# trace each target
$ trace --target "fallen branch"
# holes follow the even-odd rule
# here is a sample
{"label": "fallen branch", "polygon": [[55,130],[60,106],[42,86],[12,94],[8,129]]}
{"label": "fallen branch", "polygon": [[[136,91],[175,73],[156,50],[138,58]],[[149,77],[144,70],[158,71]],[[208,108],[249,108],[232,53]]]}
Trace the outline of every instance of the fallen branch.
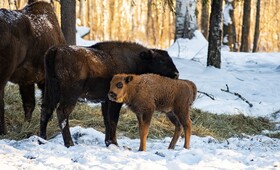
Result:
{"label": "fallen branch", "polygon": [[213,100],[215,100],[213,95],[209,94],[205,92],[197,91],[199,93],[203,94],[207,96]]}
{"label": "fallen branch", "polygon": [[251,107],[253,107],[253,104],[252,104],[238,93],[229,91],[229,88],[227,84],[226,85],[227,89],[226,90],[222,89],[220,90],[231,94],[232,94],[236,96],[237,96],[244,101]]}
{"label": "fallen branch", "polygon": [[274,112],[273,111],[272,115],[276,115],[276,114],[280,113],[280,110],[278,110]]}

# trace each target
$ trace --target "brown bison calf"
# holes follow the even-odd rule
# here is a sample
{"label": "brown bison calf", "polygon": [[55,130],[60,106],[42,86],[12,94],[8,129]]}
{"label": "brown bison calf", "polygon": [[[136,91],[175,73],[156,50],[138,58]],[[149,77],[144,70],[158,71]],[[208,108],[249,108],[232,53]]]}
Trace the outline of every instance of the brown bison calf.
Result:
{"label": "brown bison calf", "polygon": [[171,142],[168,148],[170,149],[174,149],[176,143],[182,131],[182,125],[184,131],[185,137],[185,141],[184,148],[188,149],[190,145],[191,127],[190,112],[190,108],[192,104],[196,97],[197,89],[194,83],[190,81],[186,80],[176,80],[154,74],[145,74],[141,75],[127,74],[116,74],[111,81],[110,90],[108,94],[109,99],[118,103],[124,103],[134,112],[135,112],[139,123],[140,143],[139,151],[146,151],[146,141],[148,133],[148,129],[150,124],[152,115],[155,110],[160,111],[165,113],[170,120],[175,126],[175,131]]}

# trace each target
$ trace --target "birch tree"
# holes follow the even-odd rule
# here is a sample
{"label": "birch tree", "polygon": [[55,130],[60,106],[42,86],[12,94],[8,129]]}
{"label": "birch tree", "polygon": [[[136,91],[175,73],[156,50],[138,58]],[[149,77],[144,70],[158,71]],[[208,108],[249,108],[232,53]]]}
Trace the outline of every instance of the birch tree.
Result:
{"label": "birch tree", "polygon": [[194,31],[198,29],[196,15],[195,16],[196,4],[196,0],[176,0],[176,23],[175,36],[175,40],[179,38],[189,38],[189,39],[193,38],[194,34]]}
{"label": "birch tree", "polygon": [[238,47],[237,48],[236,34],[235,22],[234,15],[234,1],[232,0],[226,0],[226,3],[224,7],[224,14],[223,31],[223,45],[227,45],[229,47],[230,51],[237,51]]}

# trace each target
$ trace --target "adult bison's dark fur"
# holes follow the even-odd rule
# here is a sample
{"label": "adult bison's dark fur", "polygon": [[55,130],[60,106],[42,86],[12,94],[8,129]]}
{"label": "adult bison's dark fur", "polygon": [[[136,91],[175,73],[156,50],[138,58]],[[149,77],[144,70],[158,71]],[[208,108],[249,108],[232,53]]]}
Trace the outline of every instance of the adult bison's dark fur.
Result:
{"label": "adult bison's dark fur", "polygon": [[188,80],[176,80],[154,74],[144,74],[140,75],[128,74],[117,74],[112,79],[110,89],[108,96],[110,100],[120,103],[126,103],[131,110],[136,114],[139,124],[140,144],[139,151],[146,151],[146,141],[152,116],[155,110],[166,113],[168,117],[175,126],[175,131],[171,142],[168,149],[174,149],[177,141],[181,134],[182,130],[184,131],[185,139],[184,148],[188,149],[190,145],[190,140],[192,124],[190,117],[190,108],[196,97],[197,89],[195,84]]}
{"label": "adult bison's dark fur", "polygon": [[35,105],[34,83],[38,83],[39,88],[43,88],[44,78],[44,54],[48,48],[54,45],[65,43],[65,41],[55,14],[51,5],[45,2],[36,2],[26,6],[26,7],[21,10],[14,10],[0,9],[0,39],[1,37],[0,46],[0,135],[4,134],[7,132],[4,115],[4,88],[7,82],[10,81],[19,85],[25,114],[25,119],[30,122]]}
{"label": "adult bison's dark fur", "polygon": [[156,73],[174,78],[178,78],[178,71],[166,51],[158,50],[150,50],[136,43],[122,42],[102,42],[88,48],[73,46],[57,46],[50,49],[46,55],[45,59],[46,79],[46,83],[45,96],[43,100],[41,117],[40,136],[46,139],[46,132],[47,124],[58,104],[57,113],[59,124],[62,131],[65,146],[72,146],[73,144],[69,129],[69,115],[74,108],[78,98],[83,97],[93,101],[101,102],[102,108],[102,112],[106,129],[105,142],[107,146],[113,143],[117,145],[116,134],[116,128],[122,104],[109,101],[107,95],[110,85],[110,81],[114,74],[121,73],[132,73],[136,74],[149,73]]}

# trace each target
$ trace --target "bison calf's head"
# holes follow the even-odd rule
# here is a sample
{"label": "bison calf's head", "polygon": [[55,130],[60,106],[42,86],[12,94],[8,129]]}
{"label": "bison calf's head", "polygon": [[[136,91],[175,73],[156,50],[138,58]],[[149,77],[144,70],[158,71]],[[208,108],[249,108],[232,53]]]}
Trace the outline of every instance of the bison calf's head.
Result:
{"label": "bison calf's head", "polygon": [[131,80],[132,82],[133,77],[131,76],[122,77],[124,76],[118,75],[114,76],[112,80],[111,79],[110,90],[108,94],[108,98],[112,101],[119,103],[121,103],[125,102],[127,95],[127,89],[128,91],[127,85]]}

